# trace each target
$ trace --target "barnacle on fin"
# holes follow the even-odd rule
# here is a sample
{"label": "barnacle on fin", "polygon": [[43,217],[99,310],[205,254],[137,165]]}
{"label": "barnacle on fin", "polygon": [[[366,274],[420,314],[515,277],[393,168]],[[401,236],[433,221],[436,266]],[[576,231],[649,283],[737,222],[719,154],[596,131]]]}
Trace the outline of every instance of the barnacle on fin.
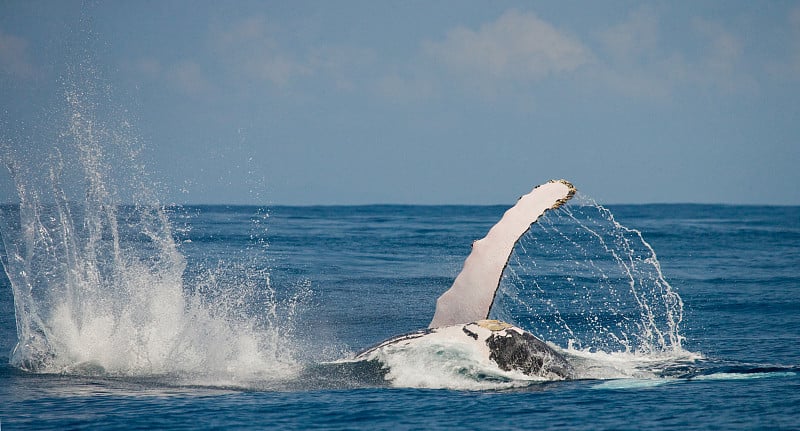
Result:
{"label": "barnacle on fin", "polygon": [[551,209],[557,209],[559,208],[573,197],[577,191],[573,184],[568,181],[564,179],[554,180],[549,180],[549,183],[561,183],[565,185],[569,188],[567,196],[562,199],[557,200]]}
{"label": "barnacle on fin", "polygon": [[498,331],[510,328],[513,326],[503,321],[488,319],[483,319],[485,320],[480,320],[476,322],[479,326],[494,332],[494,331]]}

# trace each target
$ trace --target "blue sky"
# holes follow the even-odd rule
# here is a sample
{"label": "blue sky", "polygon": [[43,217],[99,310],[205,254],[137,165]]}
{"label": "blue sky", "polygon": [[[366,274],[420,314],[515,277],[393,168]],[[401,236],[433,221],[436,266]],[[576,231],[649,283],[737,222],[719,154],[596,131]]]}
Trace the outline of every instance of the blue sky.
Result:
{"label": "blue sky", "polygon": [[[90,61],[98,73],[78,83],[111,89],[97,104],[97,111],[129,120],[145,150],[142,157],[167,202],[274,204],[451,203],[480,204],[509,203],[534,185],[552,178],[566,178],[598,201],[608,203],[693,202],[800,205],[800,2],[704,1],[683,2],[593,1],[329,1],[255,2],[177,1],[53,2],[7,0],[0,3],[0,124],[3,138],[17,148],[47,145],[22,136],[32,129],[67,127],[48,113],[63,110],[65,75],[81,61]],[[3,195],[11,193],[6,180]]]}

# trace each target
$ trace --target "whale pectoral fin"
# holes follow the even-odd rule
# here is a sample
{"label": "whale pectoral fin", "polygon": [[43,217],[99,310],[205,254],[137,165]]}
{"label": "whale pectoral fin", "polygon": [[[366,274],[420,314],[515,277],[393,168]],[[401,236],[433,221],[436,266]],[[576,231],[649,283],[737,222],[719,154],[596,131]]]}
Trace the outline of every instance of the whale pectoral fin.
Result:
{"label": "whale pectoral fin", "polygon": [[461,271],[450,288],[438,298],[435,313],[429,327],[434,328],[487,319],[504,269],[516,243],[547,210],[557,208],[573,197],[576,191],[573,185],[565,180],[552,180],[547,183],[536,187],[529,193],[521,197],[513,207],[507,210],[499,222],[493,226],[484,238],[474,242],[471,253],[467,258]]}

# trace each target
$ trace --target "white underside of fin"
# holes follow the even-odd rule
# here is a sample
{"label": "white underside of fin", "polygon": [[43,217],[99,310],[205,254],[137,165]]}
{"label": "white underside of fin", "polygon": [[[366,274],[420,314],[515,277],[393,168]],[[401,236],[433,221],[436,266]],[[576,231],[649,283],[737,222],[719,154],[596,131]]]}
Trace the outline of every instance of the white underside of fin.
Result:
{"label": "white underside of fin", "polygon": [[467,258],[461,271],[450,288],[438,298],[435,313],[429,327],[434,328],[472,322],[487,318],[504,269],[516,243],[547,210],[557,208],[575,195],[575,188],[566,180],[553,180],[535,188],[529,193],[521,197],[517,203],[505,213],[499,222],[493,226],[484,238],[474,242],[471,253]]}

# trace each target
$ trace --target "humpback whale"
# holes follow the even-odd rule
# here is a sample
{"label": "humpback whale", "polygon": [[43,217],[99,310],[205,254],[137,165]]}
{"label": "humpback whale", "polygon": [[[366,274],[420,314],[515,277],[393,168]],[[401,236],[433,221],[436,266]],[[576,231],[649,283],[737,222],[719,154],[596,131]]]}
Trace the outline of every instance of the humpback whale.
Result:
{"label": "humpback whale", "polygon": [[561,354],[528,331],[505,322],[488,319],[501,278],[516,243],[546,211],[558,208],[574,196],[576,191],[573,185],[565,180],[553,180],[538,186],[518,200],[489,231],[485,237],[473,243],[472,250],[451,287],[438,298],[434,315],[427,329],[393,337],[362,352],[355,357],[359,360],[371,358],[375,352],[411,346],[423,343],[447,345],[463,345],[478,353],[483,361],[493,364],[503,371],[514,371],[551,380],[573,378],[573,368]]}

